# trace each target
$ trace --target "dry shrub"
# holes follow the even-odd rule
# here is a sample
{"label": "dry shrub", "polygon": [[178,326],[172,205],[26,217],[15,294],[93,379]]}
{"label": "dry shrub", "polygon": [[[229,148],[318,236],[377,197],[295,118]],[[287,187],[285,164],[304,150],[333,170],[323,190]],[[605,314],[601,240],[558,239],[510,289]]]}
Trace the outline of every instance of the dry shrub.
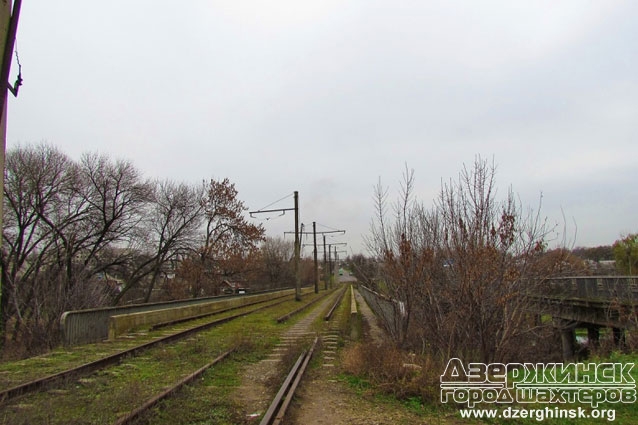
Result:
{"label": "dry shrub", "polygon": [[408,353],[388,344],[377,346],[371,343],[358,343],[344,350],[342,360],[342,366],[345,372],[368,380],[374,388],[386,394],[391,394],[400,399],[404,399],[412,397],[419,397],[425,402],[436,401],[439,396],[440,374],[444,367],[434,362],[431,358]]}

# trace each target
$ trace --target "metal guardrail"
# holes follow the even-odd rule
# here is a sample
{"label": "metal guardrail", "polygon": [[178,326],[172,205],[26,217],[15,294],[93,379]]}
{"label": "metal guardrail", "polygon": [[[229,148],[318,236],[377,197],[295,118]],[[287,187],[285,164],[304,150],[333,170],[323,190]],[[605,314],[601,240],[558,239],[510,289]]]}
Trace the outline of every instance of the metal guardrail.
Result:
{"label": "metal guardrail", "polygon": [[399,315],[401,310],[399,304],[394,300],[382,294],[378,293],[367,287],[361,284],[358,285],[359,292],[367,304],[384,325],[389,333],[395,335],[399,333],[400,319]]}

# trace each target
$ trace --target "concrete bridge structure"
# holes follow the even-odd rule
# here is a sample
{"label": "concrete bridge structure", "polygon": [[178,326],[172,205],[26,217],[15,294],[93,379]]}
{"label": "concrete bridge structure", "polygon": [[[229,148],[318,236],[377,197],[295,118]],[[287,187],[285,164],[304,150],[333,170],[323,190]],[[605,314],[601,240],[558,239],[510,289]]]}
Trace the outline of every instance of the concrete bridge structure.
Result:
{"label": "concrete bridge structure", "polygon": [[625,330],[638,327],[638,276],[580,276],[548,279],[543,286],[542,295],[531,295],[532,299],[542,314],[548,314],[552,316],[553,323],[561,332],[562,347],[564,360],[568,361],[574,359],[576,346],[575,330],[579,328],[587,328],[588,342],[594,346],[598,345],[601,328],[612,328],[614,342],[621,348],[625,342]]}

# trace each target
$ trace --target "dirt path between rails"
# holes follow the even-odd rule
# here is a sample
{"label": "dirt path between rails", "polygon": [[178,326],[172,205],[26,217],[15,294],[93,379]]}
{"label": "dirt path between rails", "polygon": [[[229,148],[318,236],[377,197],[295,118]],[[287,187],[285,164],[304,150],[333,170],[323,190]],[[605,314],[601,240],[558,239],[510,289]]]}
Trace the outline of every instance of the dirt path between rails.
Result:
{"label": "dirt path between rails", "polygon": [[[425,419],[416,415],[397,403],[385,402],[371,396],[359,393],[347,383],[339,380],[340,368],[340,351],[337,347],[339,331],[331,328],[337,325],[334,320],[328,323],[322,333],[322,344],[320,352],[316,352],[315,357],[320,356],[321,365],[307,372],[284,419],[284,425],[422,425],[426,424],[449,425],[463,423],[451,417],[435,417]],[[276,363],[279,350],[275,350],[269,358],[248,367],[242,378],[242,384],[236,394],[241,397],[240,404],[244,406],[245,424],[256,424],[271,402],[273,389],[267,384],[277,371]],[[355,298],[364,321],[364,335],[380,345],[386,337],[375,316],[359,293],[355,290]],[[324,301],[307,316],[287,331],[282,340],[302,337],[307,334],[311,323],[335,300],[332,296]]]}
{"label": "dirt path between rails", "polygon": [[274,396],[270,380],[275,378],[280,363],[289,346],[293,345],[304,339],[312,339],[316,334],[310,330],[312,324],[327,308],[333,304],[339,291],[335,292],[314,306],[308,314],[285,332],[282,336],[280,345],[265,359],[249,366],[245,369],[242,378],[242,383],[235,393],[234,397],[243,410],[243,414],[247,423],[257,423],[259,418],[268,408]]}
{"label": "dirt path between rails", "polygon": [[[294,408],[287,415],[286,424],[311,425],[410,425],[425,424],[424,420],[400,406],[382,403],[375,399],[358,394],[348,384],[337,379],[339,371],[339,355],[334,358],[334,367],[323,367],[313,370],[304,381],[295,398]],[[359,293],[355,290],[355,298],[364,321],[364,331],[367,338],[372,338],[375,343],[382,343],[385,333],[378,324],[375,316]]]}

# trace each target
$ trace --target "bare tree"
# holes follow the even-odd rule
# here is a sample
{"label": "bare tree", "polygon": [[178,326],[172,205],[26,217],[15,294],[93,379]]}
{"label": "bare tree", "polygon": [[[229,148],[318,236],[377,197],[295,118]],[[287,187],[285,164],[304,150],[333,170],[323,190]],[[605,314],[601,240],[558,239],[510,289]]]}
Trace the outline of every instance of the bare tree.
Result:
{"label": "bare tree", "polygon": [[6,157],[3,229],[2,264],[2,331],[4,337],[5,325],[9,319],[13,319],[13,340],[17,338],[25,321],[37,311],[32,308],[32,302],[37,296],[38,289],[35,284],[38,274],[49,265],[52,259],[56,241],[54,231],[42,217],[50,211],[57,211],[61,199],[72,187],[73,173],[69,171],[72,162],[57,149],[47,145],[36,147],[19,148],[8,151]]}
{"label": "bare tree", "polygon": [[113,255],[103,255],[115,244],[124,244],[141,217],[141,206],[148,201],[149,185],[143,182],[138,171],[129,163],[121,161],[114,163],[104,156],[86,155],[80,163],[75,163],[58,150],[46,144],[36,146],[18,147],[8,152],[6,169],[4,241],[2,260],[3,321],[13,318],[13,339],[17,338],[24,322],[28,320],[54,342],[59,315],[66,310],[102,305],[108,294],[108,288],[95,280],[98,275],[105,272],[114,259]]}
{"label": "bare tree", "polygon": [[147,181],[130,161],[114,161],[103,155],[85,153],[77,163],[53,146],[43,144],[14,148],[6,154],[3,236],[4,242],[0,259],[0,341],[4,342],[6,334],[28,346],[49,346],[55,343],[60,315],[63,311],[104,305],[110,301],[117,303],[132,289],[139,289],[147,302],[161,278],[175,273],[178,262],[196,252],[222,276],[245,270],[263,235],[263,228],[247,223],[243,216],[245,208],[230,180],[211,181],[209,185],[190,185],[168,181]]}
{"label": "bare tree", "polygon": [[265,275],[270,287],[291,286],[295,284],[295,277],[292,261],[294,253],[294,247],[292,242],[279,237],[275,238],[267,237],[261,247],[260,252]]}
{"label": "bare tree", "polygon": [[93,271],[98,272],[105,271],[113,264],[117,264],[119,260],[117,257],[101,255],[104,249],[110,247],[129,247],[133,239],[140,236],[138,230],[143,220],[147,205],[152,200],[153,186],[151,182],[143,179],[140,172],[128,161],[119,160],[114,162],[107,157],[94,154],[83,155],[80,165],[80,171],[83,184],[80,188],[80,193],[90,208],[90,212],[85,221],[90,231],[85,233],[83,245],[86,245],[83,257],[85,266],[93,263],[95,267]]}
{"label": "bare tree", "polygon": [[406,170],[399,200],[394,206],[395,216],[391,221],[387,213],[387,190],[377,187],[377,217],[373,224],[368,246],[381,262],[378,290],[390,296],[396,302],[395,323],[389,324],[398,343],[414,345],[420,339],[422,347],[448,358],[452,355],[488,362],[517,359],[528,345],[536,328],[533,314],[528,310],[526,296],[549,271],[546,267],[538,267],[549,230],[536,211],[524,213],[510,189],[503,200],[497,200],[494,177],[496,168],[478,157],[472,169],[464,168],[456,181],[444,185],[431,211],[413,201],[413,172]]}
{"label": "bare tree", "polygon": [[196,249],[197,235],[203,219],[204,204],[203,199],[204,194],[201,186],[194,186],[167,180],[156,182],[151,204],[147,205],[146,216],[142,224],[145,234],[141,244],[135,251],[143,255],[138,255],[134,264],[129,265],[124,287],[115,300],[117,302],[131,289],[139,286],[145,278],[149,277],[146,287],[144,299],[148,302],[162,272],[166,272],[165,267],[190,252]]}
{"label": "bare tree", "polygon": [[203,241],[197,253],[198,264],[202,271],[201,276],[206,276],[211,283],[223,277],[231,277],[242,272],[246,263],[244,258],[257,248],[257,244],[262,240],[265,231],[261,225],[255,225],[248,222],[243,214],[247,209],[242,201],[238,197],[238,192],[233,183],[227,178],[220,181],[211,179],[204,189],[206,194],[203,201],[205,229],[203,233]]}

